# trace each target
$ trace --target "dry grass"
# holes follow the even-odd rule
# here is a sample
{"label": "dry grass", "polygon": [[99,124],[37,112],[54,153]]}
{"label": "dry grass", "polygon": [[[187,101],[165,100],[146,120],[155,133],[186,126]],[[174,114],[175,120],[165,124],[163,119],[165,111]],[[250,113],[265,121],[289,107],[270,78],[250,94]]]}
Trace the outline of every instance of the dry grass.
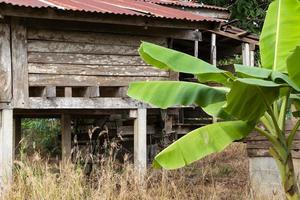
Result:
{"label": "dry grass", "polygon": [[216,155],[213,155],[189,167],[182,169],[173,171],[149,170],[143,181],[138,177],[131,164],[126,163],[121,165],[110,159],[107,160],[94,170],[89,180],[83,175],[83,171],[71,164],[61,164],[58,166],[49,165],[37,156],[29,161],[16,163],[15,178],[14,182],[1,199],[20,200],[75,200],[79,199],[112,200],[139,200],[143,199],[148,200],[186,199],[221,200],[242,200],[251,199],[249,195],[248,170],[248,162],[245,148],[243,144],[234,144],[224,152]]}

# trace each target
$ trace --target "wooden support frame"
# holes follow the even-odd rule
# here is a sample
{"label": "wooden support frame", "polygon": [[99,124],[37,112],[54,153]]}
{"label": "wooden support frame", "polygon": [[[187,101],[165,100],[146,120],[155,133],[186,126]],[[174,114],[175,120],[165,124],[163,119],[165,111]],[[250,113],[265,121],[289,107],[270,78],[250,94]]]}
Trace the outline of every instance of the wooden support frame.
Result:
{"label": "wooden support frame", "polygon": [[13,110],[11,109],[3,109],[5,110],[0,110],[0,185],[1,187],[5,186],[3,184],[11,183],[12,181],[12,173],[14,154],[14,148],[13,117]]}
{"label": "wooden support frame", "polygon": [[243,43],[242,46],[242,53],[243,65],[250,66],[251,66],[250,53],[251,53],[250,51],[250,47],[249,43]]}
{"label": "wooden support frame", "polygon": [[19,116],[14,116],[14,123],[13,121],[14,125],[14,145],[13,145],[15,149],[15,155],[19,153],[21,138],[22,140],[22,126],[21,121],[22,123],[22,118]]}
{"label": "wooden support frame", "polygon": [[134,165],[136,169],[140,175],[144,174],[146,172],[147,164],[147,109],[145,108],[138,108],[138,109],[134,111],[130,111],[130,115],[131,117],[135,117],[134,122]]}
{"label": "wooden support frame", "polygon": [[12,57],[13,79],[13,88],[14,108],[23,108],[28,105],[29,91],[28,75],[27,56],[27,30],[21,19],[17,18],[12,18],[11,23],[11,41]]}
{"label": "wooden support frame", "polygon": [[217,65],[217,47],[216,43],[217,45],[216,39],[217,41],[217,37],[215,33],[212,33],[211,36],[211,50],[210,59],[210,63],[215,66]]}
{"label": "wooden support frame", "polygon": [[10,41],[11,41],[10,36],[10,28],[9,24],[0,22],[0,73],[0,83],[1,87],[0,98],[0,102],[10,102],[12,98],[12,75],[11,60]]}
{"label": "wooden support frame", "polygon": [[62,155],[62,161],[67,161],[71,159],[71,153],[72,145],[71,147],[72,138],[71,121],[71,115],[67,114],[62,114],[61,120],[62,130],[61,135]]}

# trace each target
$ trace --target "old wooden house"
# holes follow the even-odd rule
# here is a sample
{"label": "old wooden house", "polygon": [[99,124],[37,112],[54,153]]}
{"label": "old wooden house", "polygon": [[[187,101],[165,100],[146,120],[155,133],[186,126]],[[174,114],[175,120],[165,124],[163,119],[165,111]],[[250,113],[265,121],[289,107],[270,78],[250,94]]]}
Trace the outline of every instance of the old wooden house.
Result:
{"label": "old wooden house", "polygon": [[148,41],[188,53],[217,65],[219,60],[241,54],[245,65],[254,65],[254,52],[258,44],[258,40],[256,36],[232,26],[229,20],[230,14],[228,9],[183,1],[165,0],[5,0],[0,0],[0,139],[0,176],[11,176],[15,150],[21,138],[21,118],[39,117],[60,118],[62,125],[61,143],[62,147],[62,159],[70,159],[73,142],[75,122],[79,119],[95,119],[91,126],[98,126],[111,123],[109,133],[113,135],[120,134],[124,137],[132,138],[129,143],[133,152],[135,165],[141,170],[145,169],[153,150],[152,146],[156,143],[158,139],[175,138],[198,126],[209,123],[213,120],[193,107],[173,108],[163,111],[130,99],[126,95],[126,88],[130,82],[142,80],[178,80],[195,81],[194,77],[184,74],[156,70],[145,64],[139,56],[137,50],[141,41]]}

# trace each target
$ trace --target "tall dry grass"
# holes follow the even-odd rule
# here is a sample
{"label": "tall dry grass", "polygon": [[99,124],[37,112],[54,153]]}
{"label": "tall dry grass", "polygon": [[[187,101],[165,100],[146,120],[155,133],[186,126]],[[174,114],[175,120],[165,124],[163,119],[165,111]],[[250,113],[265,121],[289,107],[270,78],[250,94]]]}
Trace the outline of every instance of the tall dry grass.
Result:
{"label": "tall dry grass", "polygon": [[89,177],[85,176],[82,168],[70,163],[62,163],[58,165],[50,164],[40,158],[37,153],[33,158],[16,162],[14,181],[11,187],[7,188],[6,193],[2,195],[2,199],[17,200],[95,200],[139,200],[143,199],[148,200],[166,200],[170,199],[189,200],[197,199],[202,200],[241,200],[252,199],[248,181],[248,163],[245,148],[243,144],[234,144],[223,153],[210,156],[203,160],[183,169],[171,171],[155,170],[150,169],[143,179],[139,177],[131,164],[125,160],[125,163],[121,164],[111,158],[102,161],[92,172]]}

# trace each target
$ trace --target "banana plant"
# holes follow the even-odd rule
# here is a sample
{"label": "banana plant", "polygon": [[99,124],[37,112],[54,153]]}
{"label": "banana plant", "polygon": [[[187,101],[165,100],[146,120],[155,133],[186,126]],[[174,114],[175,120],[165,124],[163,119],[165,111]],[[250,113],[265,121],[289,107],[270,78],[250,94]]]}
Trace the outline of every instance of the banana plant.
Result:
{"label": "banana plant", "polygon": [[[208,114],[219,119],[220,122],[201,127],[187,134],[159,153],[155,158],[153,164],[155,168],[176,169],[188,165],[210,154],[222,151],[234,141],[247,137],[251,132],[255,131],[268,139],[272,145],[269,150],[269,154],[275,159],[280,172],[281,180],[286,199],[293,200],[300,199],[300,195],[294,170],[291,151],[294,138],[300,125],[299,118],[291,132],[286,133],[285,128],[287,112],[293,105],[295,118],[300,116],[300,70],[300,0],[275,0],[269,6],[260,41],[262,67],[254,67],[239,65],[235,65],[235,73],[219,69],[209,63],[186,54],[143,41],[138,51],[143,60],[154,67],[162,70],[193,74],[199,79],[197,83],[174,81],[134,82],[129,85],[128,95],[133,98],[145,102],[153,106],[165,109],[169,107],[181,105],[195,105],[200,107]],[[207,86],[212,82],[217,83],[223,87]]]}

